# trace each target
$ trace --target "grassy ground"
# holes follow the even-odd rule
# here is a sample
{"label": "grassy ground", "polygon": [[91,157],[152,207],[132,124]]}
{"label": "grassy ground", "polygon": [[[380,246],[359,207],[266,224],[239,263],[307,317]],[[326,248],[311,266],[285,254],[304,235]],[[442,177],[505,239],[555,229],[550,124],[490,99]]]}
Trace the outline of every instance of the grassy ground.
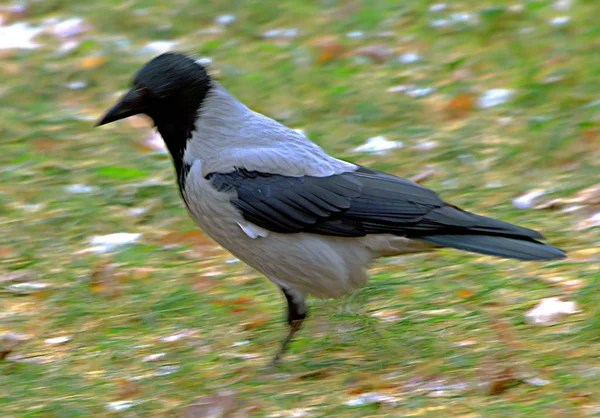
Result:
{"label": "grassy ground", "polygon": [[[232,388],[239,416],[364,417],[368,416],[477,417],[600,416],[598,341],[600,322],[597,293],[600,288],[598,228],[580,228],[587,212],[514,208],[511,199],[535,188],[547,190],[543,199],[567,199],[600,179],[598,2],[577,0],[565,11],[545,0],[516,2],[448,1],[443,11],[422,0],[324,1],[234,1],[144,0],[92,2],[47,0],[30,4],[22,16],[4,12],[4,16],[40,25],[48,17],[83,17],[86,27],[71,39],[41,33],[39,49],[0,51],[1,207],[0,332],[22,333],[27,339],[0,364],[0,407],[3,417],[177,416],[185,404],[198,397]],[[179,49],[212,58],[212,69],[221,82],[251,107],[301,129],[332,154],[407,177],[433,171],[424,183],[438,190],[446,200],[478,212],[542,230],[552,243],[569,250],[569,260],[551,263],[517,263],[446,250],[438,254],[384,260],[374,265],[369,285],[343,301],[311,301],[311,317],[278,371],[264,367],[284,334],[284,301],[274,286],[198,233],[181,204],[168,156],[147,150],[148,123],[140,119],[93,130],[93,122],[127,85],[132,73],[154,54],[143,46],[153,40],[177,40]],[[577,302],[582,311],[549,328],[525,324],[524,312],[550,295]],[[89,237],[116,232],[143,233],[140,241],[108,253],[89,252]],[[352,154],[349,150],[375,134],[402,141],[405,145],[384,155]],[[482,110],[476,100],[492,87],[514,92],[506,104]],[[398,85],[435,89],[420,98],[387,89]],[[280,28],[298,30],[294,37],[260,35]],[[213,22],[221,14],[233,14],[237,20],[221,28]],[[379,402],[358,403],[362,393],[380,393]],[[397,57],[412,51],[420,60],[403,64]],[[46,283],[44,290],[18,284],[17,273],[25,283]],[[571,16],[561,27],[549,23],[554,17]],[[73,50],[59,51],[68,40],[77,40]],[[91,186],[74,194],[72,184]]]}

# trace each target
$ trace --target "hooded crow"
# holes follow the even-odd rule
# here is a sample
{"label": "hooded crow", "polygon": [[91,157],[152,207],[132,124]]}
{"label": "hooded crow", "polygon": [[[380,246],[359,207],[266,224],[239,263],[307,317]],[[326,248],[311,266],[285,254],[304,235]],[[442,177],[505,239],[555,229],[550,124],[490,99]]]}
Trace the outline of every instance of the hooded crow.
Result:
{"label": "hooded crow", "polygon": [[538,241],[544,237],[534,230],[468,212],[445,202],[431,189],[396,176],[334,158],[300,133],[248,108],[209,75],[204,67],[192,57],[178,53],[165,53],[151,60],[138,71],[128,92],[97,123],[102,125],[138,114],[145,114],[151,118],[165,142],[173,161],[181,194],[191,216],[204,232],[237,257],[263,274],[282,290],[288,304],[287,319],[290,330],[274,360],[278,361],[292,337],[299,329],[307,314],[305,299],[307,293],[319,298],[335,298],[351,292],[367,281],[366,269],[374,258],[427,251],[442,247],[450,247],[478,253],[521,260],[551,260],[565,257],[564,251]]}

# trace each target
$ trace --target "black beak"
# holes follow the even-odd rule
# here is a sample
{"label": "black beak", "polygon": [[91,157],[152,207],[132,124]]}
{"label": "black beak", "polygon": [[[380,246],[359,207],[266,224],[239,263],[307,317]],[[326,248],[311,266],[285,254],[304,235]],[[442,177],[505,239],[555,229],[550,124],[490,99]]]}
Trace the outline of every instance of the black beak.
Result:
{"label": "black beak", "polygon": [[144,102],[143,104],[144,98],[143,90],[135,89],[131,89],[126,93],[118,103],[108,110],[106,114],[99,120],[96,126],[100,126],[135,115],[145,112]]}

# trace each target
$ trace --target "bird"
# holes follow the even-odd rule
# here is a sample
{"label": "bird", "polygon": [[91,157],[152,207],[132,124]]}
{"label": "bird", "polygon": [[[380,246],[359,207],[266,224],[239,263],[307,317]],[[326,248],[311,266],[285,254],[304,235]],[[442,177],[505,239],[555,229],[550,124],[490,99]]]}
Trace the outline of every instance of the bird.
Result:
{"label": "bird", "polygon": [[287,302],[287,324],[289,329],[272,361],[276,365],[307,316],[306,295],[322,299],[337,298],[352,292],[368,281],[367,270],[372,261],[380,257],[426,252],[445,247],[504,258],[528,261],[561,259],[567,256],[563,250],[541,242],[542,234],[534,230],[472,213],[445,202],[437,193],[422,185],[387,173],[333,157],[301,133],[247,107],[209,74],[203,63],[188,53],[167,52],[152,58],[135,73],[129,91],[97,121],[97,127],[139,114],[147,114],[163,139],[172,159],[180,193],[189,213],[197,225],[210,237],[235,256],[264,275],[281,290]]}

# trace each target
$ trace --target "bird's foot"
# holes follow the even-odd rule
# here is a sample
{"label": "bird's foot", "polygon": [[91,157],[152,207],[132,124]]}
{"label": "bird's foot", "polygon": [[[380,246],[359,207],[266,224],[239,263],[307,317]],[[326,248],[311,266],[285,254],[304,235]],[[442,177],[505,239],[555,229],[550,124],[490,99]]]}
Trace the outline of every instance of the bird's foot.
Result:
{"label": "bird's foot", "polygon": [[298,320],[293,320],[289,322],[290,328],[289,332],[283,341],[278,351],[270,363],[271,367],[277,367],[278,364],[282,356],[285,352],[287,348],[295,333],[299,331],[303,323],[303,319],[296,319]]}

